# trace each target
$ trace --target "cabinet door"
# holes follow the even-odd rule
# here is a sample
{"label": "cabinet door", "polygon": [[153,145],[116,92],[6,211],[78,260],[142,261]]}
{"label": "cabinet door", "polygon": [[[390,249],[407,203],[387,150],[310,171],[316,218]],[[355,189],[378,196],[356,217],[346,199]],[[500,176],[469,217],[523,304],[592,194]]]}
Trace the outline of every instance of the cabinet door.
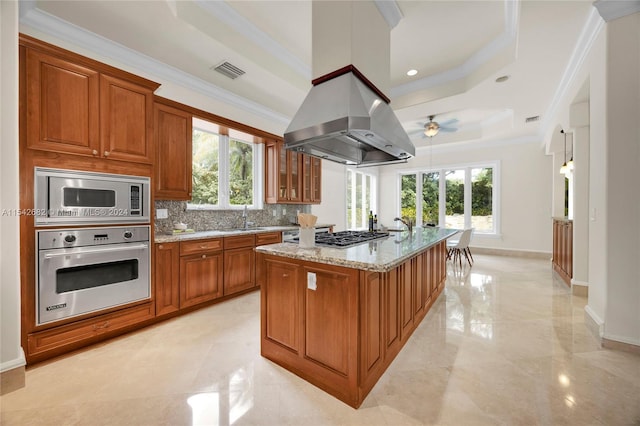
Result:
{"label": "cabinet door", "polygon": [[152,115],[153,99],[151,90],[112,76],[100,74],[100,106],[101,140],[102,155],[107,158],[125,161],[148,163],[152,163],[152,146],[151,142],[153,119]]}
{"label": "cabinet door", "polygon": [[180,278],[179,269],[180,265],[179,250],[179,243],[164,243],[155,245],[154,264],[154,272],[155,294],[156,316],[160,316],[177,311],[180,307],[179,301],[180,291]]}
{"label": "cabinet door", "polygon": [[180,308],[184,308],[215,299],[223,295],[223,257],[222,252],[212,253],[206,253],[180,257]]}
{"label": "cabinet door", "polygon": [[312,176],[311,177],[312,182],[311,185],[311,194],[312,192],[311,201],[314,203],[319,204],[321,201],[321,168],[322,160],[313,156],[311,159]]}
{"label": "cabinet door", "polygon": [[303,164],[302,154],[291,151],[287,151],[288,163],[288,202],[302,202],[302,162]]}
{"label": "cabinet door", "polygon": [[192,189],[192,114],[160,103],[154,103],[155,150],[156,154],[155,173],[156,178],[155,189],[155,199],[190,200]]}
{"label": "cabinet door", "polygon": [[253,247],[228,250],[224,250],[224,289],[223,294],[227,295],[251,288],[255,286],[255,253]]}
{"label": "cabinet door", "polygon": [[413,303],[413,299],[414,295],[412,279],[411,260],[408,260],[399,266],[399,277],[400,303],[401,325],[401,340],[406,340],[413,330],[413,320],[414,316]]}
{"label": "cabinet door", "polygon": [[26,103],[27,117],[26,122],[27,144],[28,148],[89,156],[99,155],[99,75],[97,71],[30,49],[25,49],[26,63]]}

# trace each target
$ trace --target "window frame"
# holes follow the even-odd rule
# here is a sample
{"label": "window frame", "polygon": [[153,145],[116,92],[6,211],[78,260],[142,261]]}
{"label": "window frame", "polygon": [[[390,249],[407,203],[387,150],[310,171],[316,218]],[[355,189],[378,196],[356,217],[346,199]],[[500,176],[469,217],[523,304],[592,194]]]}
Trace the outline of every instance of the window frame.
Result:
{"label": "window frame", "polygon": [[264,148],[263,144],[244,140],[240,138],[222,134],[215,130],[217,126],[216,124],[204,119],[194,117],[192,129],[211,133],[217,135],[219,143],[218,158],[218,204],[193,204],[188,200],[186,210],[210,211],[219,210],[239,210],[244,209],[244,205],[232,205],[229,203],[230,179],[230,143],[232,139],[252,146],[252,152],[253,162],[252,166],[253,180],[253,203],[246,208],[254,210],[263,209],[264,205],[264,196],[263,192],[264,184]]}
{"label": "window frame", "polygon": [[474,230],[474,235],[480,235],[490,237],[500,237],[501,224],[500,219],[500,161],[488,161],[490,162],[466,163],[462,164],[446,165],[436,167],[407,170],[398,170],[397,177],[396,191],[398,195],[396,198],[396,216],[401,215],[401,199],[400,199],[402,180],[402,176],[407,175],[416,175],[416,226],[422,226],[422,214],[418,214],[422,209],[423,200],[421,195],[423,190],[423,175],[429,173],[439,173],[439,195],[438,200],[439,204],[438,227],[446,222],[446,172],[454,170],[465,170],[464,191],[464,228],[471,228],[472,191],[471,170],[481,168],[492,168],[492,202],[493,230],[489,231],[478,230]]}
{"label": "window frame", "polygon": [[[347,167],[345,171],[345,219],[346,229],[356,230],[363,229],[368,229],[368,211],[372,210],[376,215],[378,210],[378,201],[377,197],[378,185],[378,175],[374,173],[368,173],[362,170],[351,167]],[[365,227],[357,227],[355,219],[356,208],[354,211],[352,215],[353,220],[349,223],[349,211],[352,210],[348,204],[349,200],[347,194],[351,188],[351,200],[355,200],[356,186],[349,188],[349,176],[353,175],[353,181],[355,184],[355,178],[357,174],[361,174],[363,177],[363,186],[362,201],[364,206],[366,198],[366,194],[364,190],[366,187],[366,181],[365,177],[370,177],[369,194],[370,203],[369,204],[369,209],[363,208],[361,212],[361,219]]]}

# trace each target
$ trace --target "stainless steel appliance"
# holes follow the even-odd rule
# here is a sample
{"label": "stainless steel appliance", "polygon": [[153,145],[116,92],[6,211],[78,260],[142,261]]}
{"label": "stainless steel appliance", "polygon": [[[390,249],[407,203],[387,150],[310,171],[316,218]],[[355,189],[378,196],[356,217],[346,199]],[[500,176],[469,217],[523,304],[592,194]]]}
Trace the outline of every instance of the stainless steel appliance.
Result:
{"label": "stainless steel appliance", "polygon": [[[354,246],[362,243],[387,237],[389,236],[389,232],[350,231],[342,231],[333,233],[324,232],[315,234],[315,245],[324,246],[343,248]],[[300,238],[294,237],[289,241],[297,242]]]}
{"label": "stainless steel appliance", "polygon": [[[285,242],[298,241],[299,233],[300,228],[295,228],[297,229],[286,230],[282,232],[282,241]],[[319,226],[314,228],[316,234],[321,233],[326,233],[330,231],[331,227],[329,226]]]}
{"label": "stainless steel appliance", "polygon": [[45,230],[36,231],[36,239],[38,259],[36,266],[36,323],[39,325],[150,298],[150,248],[149,244],[150,226],[130,226]]}
{"label": "stainless steel appliance", "polygon": [[34,195],[35,226],[110,224],[113,223],[150,223],[150,178],[144,177],[44,168],[35,168]]}

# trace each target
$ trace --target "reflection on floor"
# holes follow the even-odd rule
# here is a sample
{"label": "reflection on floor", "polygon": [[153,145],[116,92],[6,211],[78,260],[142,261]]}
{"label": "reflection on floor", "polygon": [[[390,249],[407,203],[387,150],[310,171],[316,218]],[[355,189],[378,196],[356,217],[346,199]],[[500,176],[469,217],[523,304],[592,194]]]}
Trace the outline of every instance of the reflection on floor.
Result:
{"label": "reflection on floor", "polygon": [[1,398],[1,425],[64,424],[95,425],[203,425],[207,424],[306,425],[394,425],[449,424],[453,425],[520,424],[622,425],[640,423],[640,356],[600,348],[584,324],[584,298],[572,296],[567,286],[553,278],[549,261],[477,255],[473,268],[450,269],[445,293],[441,296],[414,335],[357,411],[259,356],[259,296],[257,292],[140,331],[27,370],[27,387]]}

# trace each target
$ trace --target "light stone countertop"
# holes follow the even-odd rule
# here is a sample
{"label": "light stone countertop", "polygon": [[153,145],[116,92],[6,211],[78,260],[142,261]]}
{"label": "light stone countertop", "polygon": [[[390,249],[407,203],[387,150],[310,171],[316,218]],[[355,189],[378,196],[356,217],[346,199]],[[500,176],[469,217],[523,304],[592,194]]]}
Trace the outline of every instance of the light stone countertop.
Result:
{"label": "light stone countertop", "polygon": [[[248,228],[249,230],[232,229],[226,230],[212,230],[186,233],[172,234],[155,234],[154,239],[154,243],[163,243],[184,241],[211,238],[218,238],[228,236],[274,232],[279,232],[291,230],[296,230],[300,227],[293,225],[288,226],[283,225],[281,226],[266,226],[262,227]],[[329,224],[317,224],[316,227],[330,227],[335,225]]]}
{"label": "light stone countertop", "polygon": [[392,233],[387,237],[346,248],[337,248],[318,246],[311,248],[301,248],[295,243],[283,243],[260,246],[256,247],[256,251],[260,253],[340,266],[356,269],[379,272],[386,272],[419,253],[459,232],[461,230],[427,227],[429,228],[415,228],[410,234],[408,231]]}

